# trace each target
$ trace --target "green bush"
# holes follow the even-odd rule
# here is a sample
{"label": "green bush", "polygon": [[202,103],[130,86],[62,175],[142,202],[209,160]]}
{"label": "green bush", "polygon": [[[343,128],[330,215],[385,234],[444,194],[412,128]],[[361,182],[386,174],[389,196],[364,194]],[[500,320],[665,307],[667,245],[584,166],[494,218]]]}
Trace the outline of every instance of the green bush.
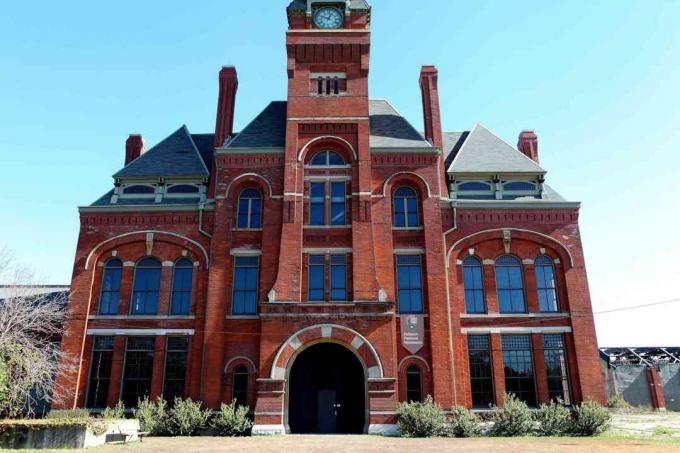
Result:
{"label": "green bush", "polygon": [[49,412],[46,418],[54,420],[74,420],[85,419],[89,418],[89,413],[87,409],[77,408],[79,409],[57,410],[53,410]]}
{"label": "green bush", "polygon": [[208,410],[202,410],[202,402],[189,399],[184,400],[176,396],[172,407],[167,412],[167,417],[166,428],[170,436],[193,436],[207,428],[211,412]]}
{"label": "green bush", "polygon": [[449,436],[453,437],[462,438],[475,437],[480,435],[482,431],[481,419],[475,414],[463,407],[458,406],[453,408],[451,416],[448,419],[448,427],[447,432]]}
{"label": "green bush", "polygon": [[235,400],[230,404],[222,404],[219,412],[213,418],[211,425],[217,435],[221,436],[236,437],[249,435],[253,424],[248,417],[249,408],[242,406],[238,406]]}
{"label": "green bush", "polygon": [[166,412],[167,402],[160,397],[155,400],[149,400],[147,396],[143,400],[139,400],[137,408],[133,411],[134,418],[138,419],[140,424],[140,428],[142,432],[147,432],[154,436],[161,436],[167,434],[167,417]]}
{"label": "green bush", "polygon": [[107,407],[102,413],[102,418],[106,420],[118,420],[125,419],[125,407],[122,401],[118,401],[115,407],[111,408]]}
{"label": "green bush", "polygon": [[593,436],[598,435],[607,430],[611,422],[611,415],[608,409],[593,401],[588,401],[575,407],[575,416],[572,425],[571,433],[578,436]]}
{"label": "green bush", "polygon": [[534,424],[531,412],[525,403],[521,401],[513,394],[505,394],[505,402],[503,407],[493,407],[490,419],[494,422],[492,434],[496,436],[508,437],[517,436],[524,436],[532,434],[534,428]]}
{"label": "green bush", "polygon": [[424,402],[401,403],[397,409],[398,422],[403,436],[408,437],[432,437],[441,436],[446,434],[446,419],[443,410],[438,404],[433,401],[432,397],[428,395]]}
{"label": "green bush", "polygon": [[538,424],[537,431],[539,435],[546,436],[561,436],[569,433],[571,425],[571,411],[564,405],[562,400],[558,398],[558,402],[552,401],[548,405],[542,404],[539,409],[534,412],[534,419]]}

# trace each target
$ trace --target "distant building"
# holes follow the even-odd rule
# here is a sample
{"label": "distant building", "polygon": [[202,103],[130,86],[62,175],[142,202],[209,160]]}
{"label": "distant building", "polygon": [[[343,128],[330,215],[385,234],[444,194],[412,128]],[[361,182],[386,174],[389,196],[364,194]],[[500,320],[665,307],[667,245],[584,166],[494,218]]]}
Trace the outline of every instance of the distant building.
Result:
{"label": "distant building", "polygon": [[[113,175],[113,188],[90,206],[80,208],[81,229],[74,266],[69,321],[62,348],[81,357],[79,369],[58,374],[61,386],[72,390],[63,406],[101,408],[121,400],[133,407],[141,396],[192,397],[213,408],[234,398],[254,410],[255,433],[390,433],[396,429],[396,407],[401,401],[420,400],[430,393],[444,408],[460,405],[486,410],[510,391],[532,406],[558,397],[573,403],[592,398],[605,401],[596,338],[578,222],[580,203],[567,201],[546,183],[546,171],[539,163],[538,138],[533,131],[522,131],[514,147],[481,125],[455,133],[441,127],[437,68],[424,65],[419,78],[425,133],[418,132],[389,101],[368,97],[372,10],[365,0],[294,0],[287,8],[286,54],[287,100],[271,102],[239,133],[233,131],[238,78],[233,66],[220,70],[216,129],[209,134],[192,134],[184,125],[146,152],[141,135],[131,135],[125,145],[125,167]],[[406,16],[414,6],[393,2]]]}
{"label": "distant building", "polygon": [[609,400],[617,396],[632,406],[666,410],[680,411],[680,347],[642,347],[638,348],[601,348],[600,353],[606,393]]}

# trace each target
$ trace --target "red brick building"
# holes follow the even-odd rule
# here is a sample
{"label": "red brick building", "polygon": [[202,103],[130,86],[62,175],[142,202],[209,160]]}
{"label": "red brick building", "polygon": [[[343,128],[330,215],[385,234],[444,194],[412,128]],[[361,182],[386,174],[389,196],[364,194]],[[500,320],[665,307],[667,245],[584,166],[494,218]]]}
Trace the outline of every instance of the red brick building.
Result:
{"label": "red brick building", "polygon": [[184,126],[146,152],[141,135],[126,140],[125,167],[114,175],[114,189],[91,205],[80,209],[81,227],[71,288],[70,319],[62,347],[80,358],[80,367],[59,373],[58,384],[73,391],[63,405],[99,408],[124,400],[129,407],[141,396],[192,397],[213,408],[234,398],[253,409],[256,433],[313,432],[392,432],[395,428],[395,409],[400,401],[421,399],[430,393],[445,409],[457,405],[484,409],[511,391],[533,406],[559,396],[568,402],[604,398],[597,345],[578,224],[579,204],[565,200],[545,183],[546,172],[539,164],[537,135],[523,130],[516,149],[479,124],[464,132],[444,132],[440,119],[437,68],[424,65],[420,76],[425,132],[421,134],[387,101],[368,98],[371,9],[364,0],[294,0],[287,9],[289,29],[286,35],[288,93],[286,102],[272,102],[239,133],[232,131],[238,82],[234,67],[221,69],[215,134],[191,134]]}

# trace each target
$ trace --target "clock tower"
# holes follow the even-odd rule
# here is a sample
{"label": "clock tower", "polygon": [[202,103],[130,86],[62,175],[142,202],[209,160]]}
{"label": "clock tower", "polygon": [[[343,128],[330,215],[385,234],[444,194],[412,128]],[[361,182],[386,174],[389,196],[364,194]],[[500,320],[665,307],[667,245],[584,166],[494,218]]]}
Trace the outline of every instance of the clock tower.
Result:
{"label": "clock tower", "polygon": [[[370,46],[370,8],[364,0],[330,1],[295,0],[287,9],[289,28],[286,35],[288,87],[282,239],[277,281],[269,297],[271,302],[302,302],[304,290],[305,250],[339,248],[352,250],[353,301],[378,301],[380,289],[376,279],[371,214],[371,165],[369,145],[369,116],[368,81]],[[345,180],[349,211],[346,225],[310,227],[305,201],[311,191],[308,182],[312,180]],[[325,148],[341,154],[346,165],[321,171],[309,168],[309,158]]]}

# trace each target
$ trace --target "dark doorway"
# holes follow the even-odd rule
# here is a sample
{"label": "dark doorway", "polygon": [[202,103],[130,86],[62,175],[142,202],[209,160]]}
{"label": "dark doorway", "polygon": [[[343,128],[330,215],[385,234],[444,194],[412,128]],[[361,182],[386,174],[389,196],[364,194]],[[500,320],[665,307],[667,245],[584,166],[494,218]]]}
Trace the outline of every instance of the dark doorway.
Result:
{"label": "dark doorway", "polygon": [[289,392],[289,424],[291,432],[295,434],[358,434],[363,433],[365,421],[365,388],[363,367],[355,355],[348,349],[334,343],[324,343],[311,346],[300,354],[295,360],[290,371]]}

